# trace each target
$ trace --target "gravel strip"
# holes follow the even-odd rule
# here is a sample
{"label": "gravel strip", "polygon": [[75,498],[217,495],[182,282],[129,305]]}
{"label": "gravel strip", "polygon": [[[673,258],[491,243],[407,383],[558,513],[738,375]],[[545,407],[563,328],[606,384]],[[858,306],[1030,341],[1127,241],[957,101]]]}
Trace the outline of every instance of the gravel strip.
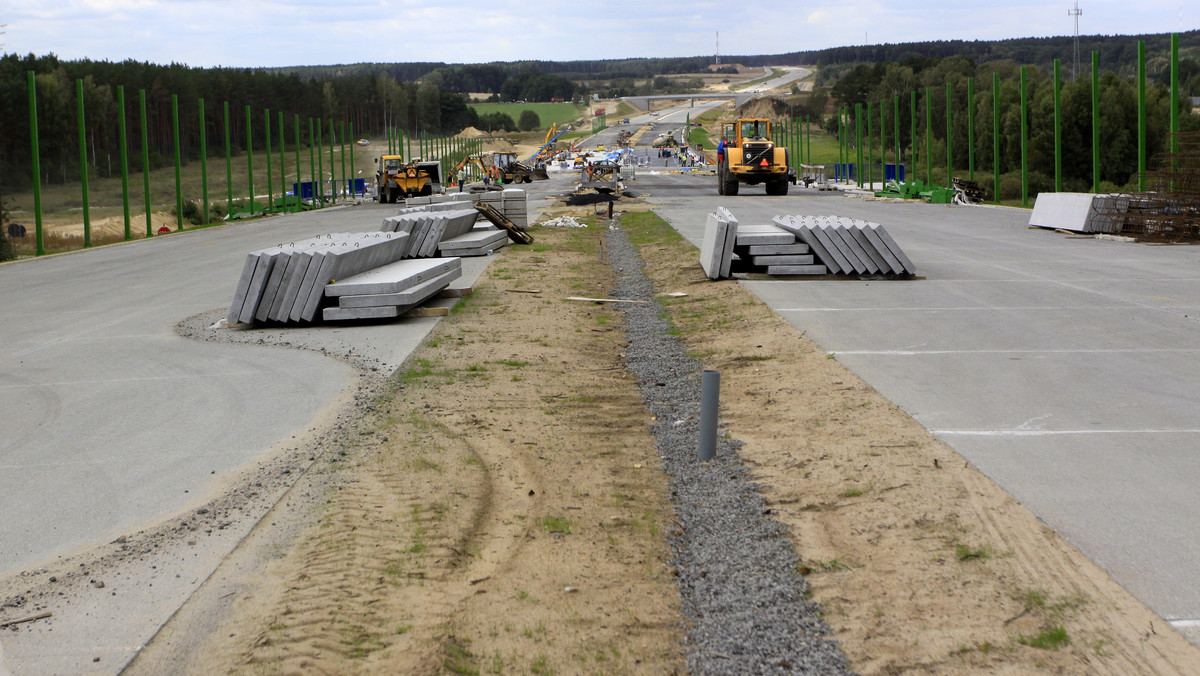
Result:
{"label": "gravel strip", "polygon": [[652,301],[645,304],[622,303],[628,343],[624,355],[629,369],[636,374],[648,410],[656,418],[652,428],[668,476],[679,529],[670,538],[687,630],[689,672],[698,675],[799,674],[850,674],[847,662],[820,616],[820,605],[806,600],[807,583],[797,571],[798,560],[783,525],[769,517],[767,506],[737,452],[741,442],[719,437],[716,458],[704,465],[697,458],[701,388],[701,364],[686,355],[684,343],[668,333],[651,281],[644,273],[638,251],[621,228],[610,228],[606,236],[609,259],[617,278],[615,298]]}

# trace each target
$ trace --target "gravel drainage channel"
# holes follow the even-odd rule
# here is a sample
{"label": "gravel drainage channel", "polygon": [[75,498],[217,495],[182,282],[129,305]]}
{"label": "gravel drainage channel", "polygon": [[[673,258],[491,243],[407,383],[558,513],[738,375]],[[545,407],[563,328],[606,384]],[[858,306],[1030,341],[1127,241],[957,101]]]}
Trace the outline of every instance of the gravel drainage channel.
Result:
{"label": "gravel drainage channel", "polygon": [[637,251],[622,228],[609,228],[606,239],[609,258],[617,279],[614,297],[649,303],[622,303],[628,344],[624,354],[629,369],[636,374],[647,409],[656,419],[651,429],[670,481],[671,495],[679,528],[669,539],[678,578],[687,633],[688,672],[698,675],[798,674],[850,674],[846,659],[820,616],[820,605],[806,600],[807,584],[797,570],[798,560],[783,525],[767,516],[769,509],[737,452],[740,441],[718,438],[716,458],[703,464],[697,458],[701,390],[700,363],[686,355],[684,343],[670,334]]}

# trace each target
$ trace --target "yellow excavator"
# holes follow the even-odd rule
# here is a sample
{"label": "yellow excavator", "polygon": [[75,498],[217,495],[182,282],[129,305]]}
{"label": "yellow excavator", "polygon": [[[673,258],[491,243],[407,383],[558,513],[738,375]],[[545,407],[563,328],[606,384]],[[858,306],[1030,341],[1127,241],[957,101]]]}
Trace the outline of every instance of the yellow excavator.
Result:
{"label": "yellow excavator", "polygon": [[406,164],[400,154],[385,154],[375,160],[378,165],[376,179],[376,200],[381,203],[392,203],[410,196],[424,196],[432,194],[436,190],[441,190],[441,166],[437,161],[422,162],[418,157]]}
{"label": "yellow excavator", "polygon": [[474,167],[482,177],[488,177],[494,184],[530,183],[533,179],[533,171],[526,165],[516,160],[516,153],[497,152],[491,153],[473,154],[465,156],[454,168],[452,172],[456,176],[463,168]]}

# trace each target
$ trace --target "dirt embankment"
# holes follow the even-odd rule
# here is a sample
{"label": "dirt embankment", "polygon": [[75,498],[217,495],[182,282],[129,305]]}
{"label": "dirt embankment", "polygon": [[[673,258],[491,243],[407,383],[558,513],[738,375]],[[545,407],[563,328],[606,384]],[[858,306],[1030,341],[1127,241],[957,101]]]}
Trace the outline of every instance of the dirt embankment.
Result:
{"label": "dirt embankment", "polygon": [[[512,248],[493,264],[464,304],[439,327],[363,423],[358,443],[331,450],[323,466],[335,487],[301,539],[261,573],[258,590],[239,598],[236,616],[216,633],[191,673],[681,673],[683,628],[663,534],[676,526],[640,396],[622,361],[621,317],[608,306],[564,300],[569,296],[605,296],[613,275],[602,255],[600,229],[539,229],[533,246]],[[962,459],[734,282],[702,282],[695,250],[661,223],[632,233],[659,291],[688,294],[662,300],[681,336],[704,366],[722,371],[722,419],[761,483],[772,514],[788,527],[813,594],[856,671],[865,674],[1200,674],[1200,652]]]}

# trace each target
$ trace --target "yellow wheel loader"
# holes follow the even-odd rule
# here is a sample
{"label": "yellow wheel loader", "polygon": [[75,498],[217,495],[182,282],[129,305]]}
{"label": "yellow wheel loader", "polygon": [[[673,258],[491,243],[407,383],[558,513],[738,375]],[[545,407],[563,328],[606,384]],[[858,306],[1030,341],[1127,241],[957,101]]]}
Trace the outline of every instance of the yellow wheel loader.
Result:
{"label": "yellow wheel loader", "polygon": [[423,162],[418,158],[406,163],[401,155],[385,154],[375,160],[378,165],[376,179],[376,200],[381,203],[393,203],[411,196],[425,196],[441,190],[441,167],[437,161]]}
{"label": "yellow wheel loader", "polygon": [[719,195],[736,196],[742,183],[752,185],[765,184],[767,195],[787,195],[789,183],[795,183],[795,170],[788,167],[788,149],[775,146],[770,137],[771,125],[770,120],[757,118],[744,118],[722,126],[724,149],[718,153],[717,175]]}

